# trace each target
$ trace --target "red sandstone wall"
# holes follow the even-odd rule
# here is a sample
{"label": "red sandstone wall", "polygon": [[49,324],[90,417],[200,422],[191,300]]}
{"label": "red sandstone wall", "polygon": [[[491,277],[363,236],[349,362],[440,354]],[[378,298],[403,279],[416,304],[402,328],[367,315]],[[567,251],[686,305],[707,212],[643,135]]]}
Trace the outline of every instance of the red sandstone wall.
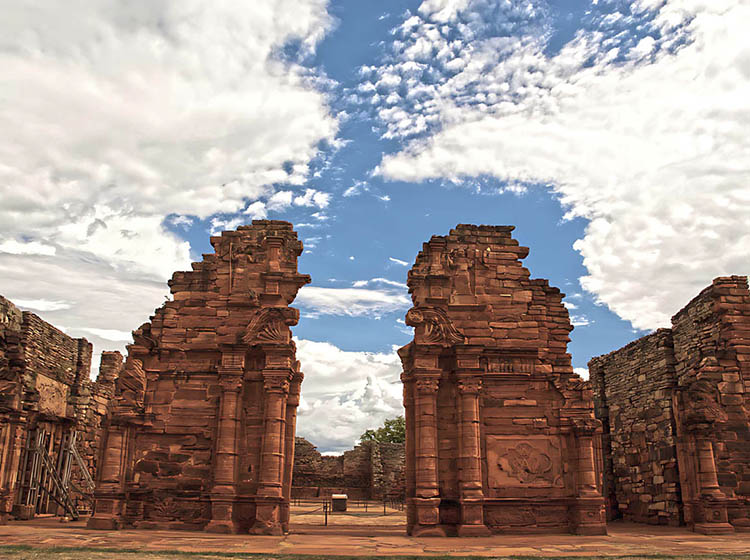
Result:
{"label": "red sandstone wall", "polygon": [[299,311],[288,307],[300,287],[311,280],[297,272],[297,259],[303,248],[289,222],[256,220],[250,225],[210,238],[215,251],[192,265],[193,271],[175,273],[169,283],[173,298],[156,311],[150,322],[136,330],[124,369],[118,381],[97,496],[96,512],[88,524],[92,527],[113,529],[128,525],[143,528],[201,529],[223,532],[251,532],[281,534],[288,524],[288,507],[291,485],[294,429],[301,376],[289,327],[297,323]]}
{"label": "red sandstone wall", "polygon": [[350,499],[362,499],[379,500],[385,497],[402,499],[404,495],[405,480],[404,445],[393,443],[365,442],[339,456],[322,456],[312,444],[303,438],[296,438],[292,497],[313,498],[327,496],[336,493],[346,493]]}
{"label": "red sandstone wall", "polygon": [[[625,517],[637,521],[675,524],[683,521],[701,533],[721,533],[750,529],[750,294],[745,276],[719,277],[672,318],[672,329],[662,329],[615,352],[593,359],[589,365],[596,393],[597,415],[604,419],[611,447],[605,455],[607,478],[616,490],[616,500]],[[675,492],[673,454],[677,459],[679,493]]]}
{"label": "red sandstone wall", "polygon": [[[0,296],[0,518],[7,517],[17,498],[19,472],[28,435],[40,427],[52,435],[48,449],[54,461],[59,453],[64,435],[78,431],[77,448],[93,476],[96,470],[101,436],[101,427],[119,370],[115,365],[102,364],[103,373],[95,383],[89,379],[92,347],[86,339],[73,339],[31,312],[21,312],[9,301]],[[79,467],[75,466],[72,472],[73,481],[82,487],[82,476]],[[81,509],[87,508],[85,496],[75,495]],[[54,513],[58,509],[52,502],[42,509]],[[34,513],[32,508],[21,513],[26,516]]]}
{"label": "red sandstone wall", "polygon": [[671,330],[661,329],[655,333],[637,340],[612,353],[592,359],[589,363],[590,378],[594,388],[597,416],[604,421],[605,471],[605,496],[608,500],[611,517],[621,516],[630,521],[676,526],[682,523],[682,510],[676,452],[676,439],[672,409],[672,394],[676,383]]}
{"label": "red sandstone wall", "polygon": [[510,236],[514,227],[460,225],[444,237],[433,236],[419,254],[407,280],[414,305],[407,315],[407,324],[415,328],[415,341],[398,351],[404,363],[404,373],[407,432],[407,490],[411,503],[408,512],[408,526],[416,534],[437,534],[454,531],[461,535],[479,535],[484,531],[569,529],[579,532],[604,532],[603,504],[595,470],[593,437],[599,424],[594,417],[591,387],[572,372],[570,355],[566,351],[572,327],[559,290],[540,279],[532,279],[520,262],[529,252]]}
{"label": "red sandstone wall", "polygon": [[[712,443],[719,486],[728,500],[728,520],[738,527],[750,525],[750,417],[750,296],[746,276],[719,277],[672,318],[676,372],[678,383],[683,392],[696,381],[706,381],[713,389],[711,397],[726,415],[726,419],[712,427]],[[678,424],[684,444],[683,495],[688,510],[686,516],[689,523],[697,515],[692,504],[700,490],[695,483],[698,468],[691,459],[689,439],[686,428],[686,410],[678,410]]]}

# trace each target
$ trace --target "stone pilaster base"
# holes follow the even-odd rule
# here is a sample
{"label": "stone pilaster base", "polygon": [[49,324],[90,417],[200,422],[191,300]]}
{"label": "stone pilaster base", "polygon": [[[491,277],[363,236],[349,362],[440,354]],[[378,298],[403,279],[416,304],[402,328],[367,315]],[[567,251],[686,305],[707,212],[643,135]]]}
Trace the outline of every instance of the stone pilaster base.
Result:
{"label": "stone pilaster base", "polygon": [[270,497],[258,497],[256,500],[255,521],[249,532],[256,535],[269,535],[278,536],[283,535],[282,520],[282,498]]}
{"label": "stone pilaster base", "polygon": [[234,505],[234,496],[216,495],[211,497],[211,520],[206,526],[204,530],[208,532],[226,534],[236,534],[240,532],[238,524],[233,521]]}
{"label": "stone pilaster base", "polygon": [[572,533],[579,535],[607,535],[605,505],[602,497],[593,497],[591,498],[578,498],[575,505],[571,509],[571,515]]}
{"label": "stone pilaster base", "polygon": [[694,507],[695,521],[693,527],[693,531],[703,534],[723,534],[734,533],[736,529],[728,522],[727,500],[723,499],[716,499],[704,498],[697,501]]}
{"label": "stone pilaster base", "polygon": [[440,498],[411,498],[414,505],[416,522],[411,531],[411,536],[418,537],[432,536],[439,537],[445,537],[446,533],[444,528],[440,526],[439,506],[440,502]]}
{"label": "stone pilaster base", "polygon": [[99,530],[118,530],[122,528],[124,523],[122,514],[125,502],[125,496],[121,494],[109,494],[105,495],[97,495],[94,507],[94,512],[87,522],[87,528]]}
{"label": "stone pilaster base", "polygon": [[488,536],[492,533],[489,528],[484,524],[483,500],[477,500],[473,501],[467,500],[463,500],[460,505],[461,517],[461,522],[457,527],[457,535],[460,537],[469,537]]}

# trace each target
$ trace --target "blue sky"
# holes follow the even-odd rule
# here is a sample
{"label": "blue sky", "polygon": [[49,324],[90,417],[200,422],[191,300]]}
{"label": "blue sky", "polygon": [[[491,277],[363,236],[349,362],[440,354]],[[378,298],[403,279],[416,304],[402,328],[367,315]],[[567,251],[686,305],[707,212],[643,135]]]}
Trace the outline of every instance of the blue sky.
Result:
{"label": "blue sky", "polygon": [[70,333],[93,341],[97,350],[123,348],[131,334],[166,297],[166,278],[210,250],[209,235],[260,217],[293,221],[306,247],[298,268],[314,278],[297,299],[303,318],[294,330],[306,376],[298,431],[329,453],[351,447],[361,432],[400,412],[399,361],[392,351],[412,338],[402,319],[409,305],[404,282],[422,242],[461,223],[515,225],[515,238],[531,250],[525,266],[563,291],[575,326],[569,350],[582,376],[588,361],[662,325],[716,275],[747,273],[750,236],[750,140],[750,47],[744,39],[750,8],[739,0],[550,1],[546,0],[442,0],[396,1],[258,0],[252,3],[188,1],[138,5],[80,0],[63,8],[39,2],[6,3],[0,29],[0,99],[0,127],[7,132],[0,142],[0,293]]}

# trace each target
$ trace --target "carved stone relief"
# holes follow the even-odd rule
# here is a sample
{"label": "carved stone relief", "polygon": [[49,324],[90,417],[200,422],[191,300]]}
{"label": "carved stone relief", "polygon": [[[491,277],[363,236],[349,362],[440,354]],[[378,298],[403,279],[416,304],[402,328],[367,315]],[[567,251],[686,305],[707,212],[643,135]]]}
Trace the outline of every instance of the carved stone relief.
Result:
{"label": "carved stone relief", "polygon": [[488,482],[490,488],[519,487],[563,487],[560,450],[558,442],[545,436],[487,436],[487,443]]}

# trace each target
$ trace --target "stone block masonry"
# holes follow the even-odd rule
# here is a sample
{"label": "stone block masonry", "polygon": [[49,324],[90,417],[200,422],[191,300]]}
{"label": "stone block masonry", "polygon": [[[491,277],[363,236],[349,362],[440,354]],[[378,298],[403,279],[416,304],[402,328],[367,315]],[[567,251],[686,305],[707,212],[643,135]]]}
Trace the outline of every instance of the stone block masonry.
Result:
{"label": "stone block masonry", "polygon": [[[58,505],[43,491],[52,489],[50,480],[42,480],[41,489],[35,492],[23,486],[31,466],[24,461],[27,445],[41,433],[43,444],[54,463],[58,464],[65,439],[76,433],[76,447],[91,474],[95,474],[100,448],[101,427],[122,362],[119,352],[104,352],[98,378],[95,382],[90,379],[92,346],[85,338],[72,338],[31,312],[22,312],[8,300],[0,296],[0,522],[5,522],[11,514],[27,519],[38,513],[58,513]],[[84,474],[77,465],[72,469],[73,481],[80,488],[85,488]],[[87,506],[86,496],[74,491],[72,496],[82,510]]]}
{"label": "stone block masonry", "polygon": [[89,522],[90,528],[115,529],[123,527],[204,530],[216,532],[280,534],[288,529],[296,415],[302,375],[289,328],[297,323],[300,313],[289,306],[300,288],[311,279],[297,272],[297,259],[303,248],[289,222],[260,220],[210,239],[215,253],[207,254],[187,272],[176,272],[169,283],[173,298],[156,311],[150,321],[135,331],[122,374],[118,380],[97,487],[95,511]]}
{"label": "stone block masonry", "polygon": [[434,236],[425,244],[407,278],[414,306],[406,315],[406,324],[415,327],[415,340],[398,351],[402,361],[406,416],[407,500],[407,529],[411,535],[443,535],[476,536],[505,531],[570,531],[580,534],[605,534],[606,528],[596,445],[602,425],[594,416],[591,386],[574,373],[566,350],[572,328],[560,291],[541,279],[532,279],[520,262],[529,252],[511,237],[512,226],[459,225],[446,236]]}
{"label": "stone block masonry", "polygon": [[698,532],[715,533],[750,530],[750,297],[746,276],[719,277],[672,318],[672,328],[659,330],[607,355],[595,358],[588,364],[595,393],[596,411],[604,426],[605,486],[610,517],[622,516],[633,521],[673,525],[686,524]]}
{"label": "stone block masonry", "polygon": [[372,441],[366,441],[339,456],[322,456],[310,442],[303,438],[296,438],[292,493],[292,497],[307,498],[325,497],[337,493],[346,493],[350,499],[362,500],[403,499],[405,491],[405,447],[403,443],[384,443]]}

